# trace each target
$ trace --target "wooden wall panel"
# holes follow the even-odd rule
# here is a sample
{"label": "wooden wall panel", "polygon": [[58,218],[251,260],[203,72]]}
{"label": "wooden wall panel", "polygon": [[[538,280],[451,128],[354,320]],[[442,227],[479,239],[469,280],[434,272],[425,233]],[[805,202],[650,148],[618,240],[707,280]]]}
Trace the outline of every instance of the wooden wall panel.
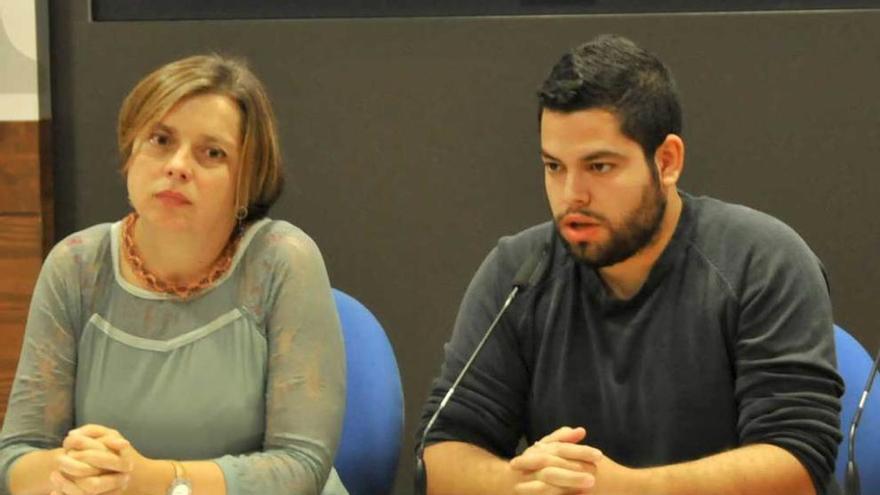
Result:
{"label": "wooden wall panel", "polygon": [[30,122],[0,122],[0,214],[25,213],[38,214],[40,209],[40,178],[37,172],[39,168],[34,166],[38,159],[39,154],[38,143],[38,126]]}
{"label": "wooden wall panel", "polygon": [[16,366],[32,290],[41,265],[41,223],[39,215],[0,216],[0,294],[0,393],[4,412]]}
{"label": "wooden wall panel", "polygon": [[35,165],[36,155],[14,155],[0,158],[0,180],[2,191],[0,195],[0,212],[8,213],[19,213],[36,212],[40,210],[39,176],[34,174],[31,168]]}
{"label": "wooden wall panel", "polygon": [[0,421],[5,415],[6,405],[17,363],[31,296],[44,254],[51,241],[52,204],[51,195],[51,172],[48,149],[48,122],[0,122]]}

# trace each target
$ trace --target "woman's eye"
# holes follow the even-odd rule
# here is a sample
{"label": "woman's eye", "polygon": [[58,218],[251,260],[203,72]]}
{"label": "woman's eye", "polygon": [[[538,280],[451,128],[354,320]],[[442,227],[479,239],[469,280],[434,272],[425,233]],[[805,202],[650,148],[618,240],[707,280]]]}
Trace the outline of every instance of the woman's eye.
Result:
{"label": "woman's eye", "polygon": [[159,133],[154,133],[150,135],[148,140],[151,144],[159,146],[165,146],[169,144],[171,140],[169,136]]}
{"label": "woman's eye", "polygon": [[227,157],[227,153],[223,149],[219,148],[211,147],[206,150],[206,154],[210,159],[215,160],[222,160]]}

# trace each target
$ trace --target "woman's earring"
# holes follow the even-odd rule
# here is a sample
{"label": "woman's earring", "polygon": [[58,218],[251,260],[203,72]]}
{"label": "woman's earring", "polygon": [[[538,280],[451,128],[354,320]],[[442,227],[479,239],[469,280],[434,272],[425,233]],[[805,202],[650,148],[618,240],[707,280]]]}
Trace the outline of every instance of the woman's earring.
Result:
{"label": "woman's earring", "polygon": [[242,206],[236,209],[235,216],[237,227],[241,232],[244,228],[244,221],[247,217],[248,213],[248,207]]}

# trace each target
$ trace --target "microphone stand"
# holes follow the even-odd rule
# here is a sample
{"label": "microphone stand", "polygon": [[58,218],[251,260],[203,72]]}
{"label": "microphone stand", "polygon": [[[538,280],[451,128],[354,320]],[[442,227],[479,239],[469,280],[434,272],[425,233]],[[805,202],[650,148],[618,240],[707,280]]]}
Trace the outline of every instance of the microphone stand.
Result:
{"label": "microphone stand", "polygon": [[416,495],[425,495],[427,488],[427,475],[423,457],[427,435],[436,420],[450,398],[453,394],[457,386],[468,370],[471,364],[477,356],[498,322],[520,289],[520,285],[515,285],[509,294],[507,298],[486,332],[446,393],[423,431],[416,454],[416,461],[415,484]]}
{"label": "microphone stand", "polygon": [[[451,386],[447,391],[434,413],[425,427],[424,432],[428,432],[431,428],[442,410],[454,392],[457,386],[474,360],[477,356],[495,327],[507,308],[513,300],[518,292],[520,286],[515,286],[511,291],[489,328],[480,341]],[[418,452],[421,454],[423,451],[426,437],[423,433],[419,446]]]}
{"label": "microphone stand", "polygon": [[856,430],[859,424],[867,399],[872,387],[874,379],[880,365],[880,351],[879,349],[870,371],[867,383],[864,388],[857,408],[850,426],[848,440],[848,449],[847,464],[845,476],[845,495],[861,495],[860,483],[860,479],[855,459],[855,440]]}
{"label": "microphone stand", "polygon": [[422,433],[416,453],[415,489],[416,495],[425,495],[427,488],[427,475],[423,457],[426,439],[434,423],[474,361],[478,355],[504,313],[520,291],[536,283],[543,269],[542,264],[549,246],[545,245],[538,251],[533,253],[519,269],[516,274],[512,283],[513,287],[502,306],[452,384],[443,397],[439,405],[432,415]]}

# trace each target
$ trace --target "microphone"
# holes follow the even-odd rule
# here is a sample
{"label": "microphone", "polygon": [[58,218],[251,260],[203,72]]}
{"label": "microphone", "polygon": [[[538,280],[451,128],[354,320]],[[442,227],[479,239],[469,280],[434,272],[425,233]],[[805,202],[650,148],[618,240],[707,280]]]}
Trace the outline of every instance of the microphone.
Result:
{"label": "microphone", "polygon": [[543,261],[549,246],[545,244],[538,250],[532,253],[521,266],[514,277],[511,290],[501,308],[469,358],[464,365],[451,386],[447,391],[437,408],[429,420],[422,434],[416,454],[415,491],[417,495],[425,495],[427,487],[427,475],[423,457],[423,453],[427,436],[431,428],[464,376],[484,345],[502,316],[517,294],[536,283],[539,279],[543,270]]}
{"label": "microphone", "polygon": [[864,388],[849,430],[848,441],[848,450],[847,463],[845,477],[845,495],[860,495],[860,480],[857,466],[855,460],[855,439],[856,431],[876,374],[880,365],[880,352],[879,350],[870,371],[867,383]]}

